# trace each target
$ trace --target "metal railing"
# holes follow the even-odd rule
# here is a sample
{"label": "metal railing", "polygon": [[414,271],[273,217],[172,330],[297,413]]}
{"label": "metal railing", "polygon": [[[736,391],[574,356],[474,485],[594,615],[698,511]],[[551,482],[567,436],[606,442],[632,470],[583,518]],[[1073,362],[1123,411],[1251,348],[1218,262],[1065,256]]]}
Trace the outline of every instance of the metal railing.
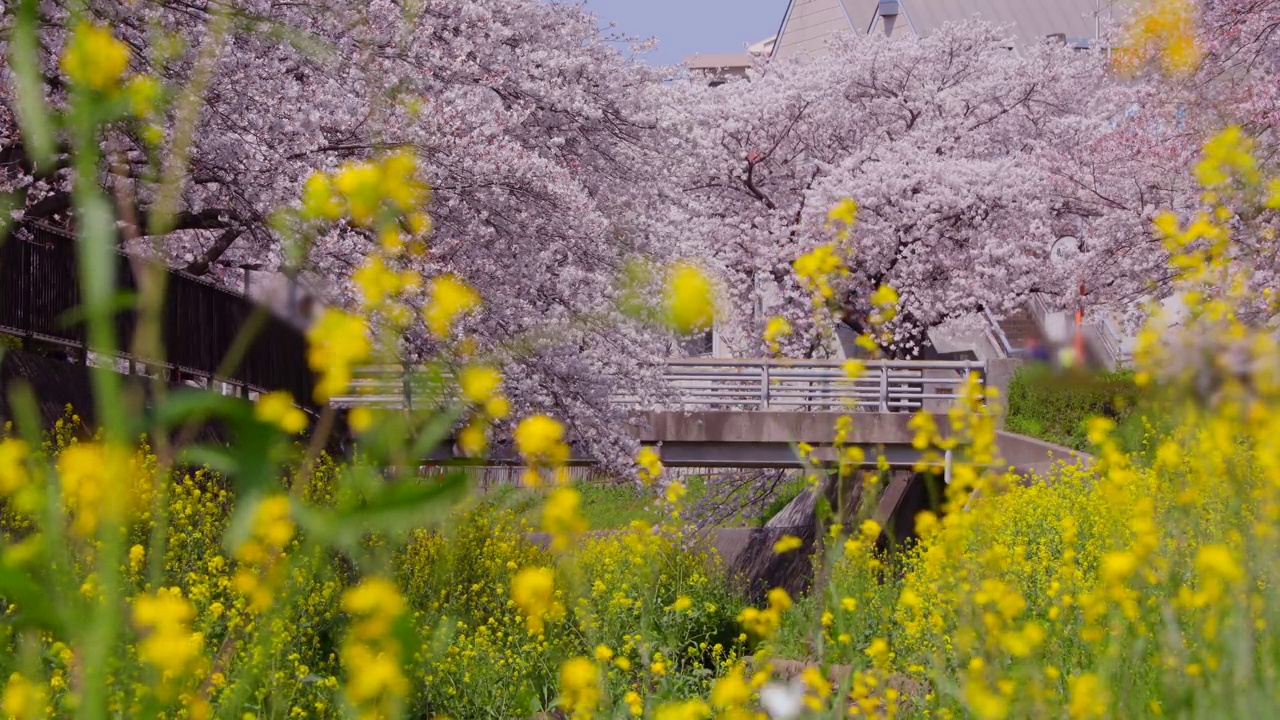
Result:
{"label": "metal railing", "polygon": [[[866,361],[864,372],[853,378],[846,374],[843,361],[813,360],[725,359],[676,359],[668,362],[663,378],[671,391],[669,401],[656,403],[658,407],[677,406],[687,409],[795,411],[832,411],[909,412],[925,408],[945,408],[959,398],[970,373],[977,373],[980,379],[985,379],[985,363],[972,361]],[[643,406],[637,397],[620,394],[614,398],[616,403],[627,406]]]}
{"label": "metal railing", "polygon": [[[123,352],[102,361],[118,360],[131,368],[140,363],[150,368],[176,369],[193,376],[232,383],[258,392],[285,389],[301,400],[311,396],[315,378],[306,360],[306,342],[302,333],[276,317],[268,315],[228,378],[217,374],[227,352],[256,311],[253,301],[184,273],[169,270],[160,325],[164,357],[135,357]],[[0,238],[0,332],[21,338],[75,348],[85,357],[96,350],[89,346],[83,323],[72,321],[81,307],[75,237],[57,229],[33,223],[15,228],[8,238]],[[136,292],[138,285],[133,261],[120,251],[113,258],[117,285],[122,292]],[[117,337],[124,340],[133,336],[137,321],[136,308],[127,307],[113,315]]]}
{"label": "metal railing", "polygon": [[[944,411],[959,398],[971,372],[985,383],[985,363],[978,361],[866,361],[864,372],[853,378],[845,374],[844,361],[743,359],[669,359],[663,377],[666,392],[659,392],[655,400],[648,400],[635,393],[622,391],[611,398],[618,406],[642,409],[683,409],[761,411],[810,411],[911,412],[922,409]],[[418,372],[401,365],[380,365],[356,368],[349,391],[330,400],[335,407],[371,407],[400,408],[431,405],[456,396],[457,390],[454,380],[446,374]]]}

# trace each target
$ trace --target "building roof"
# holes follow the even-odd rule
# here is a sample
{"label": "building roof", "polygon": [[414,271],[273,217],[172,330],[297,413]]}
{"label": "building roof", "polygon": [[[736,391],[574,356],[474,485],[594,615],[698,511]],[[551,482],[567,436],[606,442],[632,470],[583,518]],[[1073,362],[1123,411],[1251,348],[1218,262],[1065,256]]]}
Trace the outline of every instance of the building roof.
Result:
{"label": "building roof", "polygon": [[692,70],[722,70],[740,68],[749,68],[753,63],[753,56],[749,53],[701,53],[690,56],[685,59],[684,64]]}
{"label": "building roof", "polygon": [[854,32],[865,34],[879,31],[896,38],[906,33],[918,36],[927,35],[946,23],[977,17],[992,23],[1012,25],[1014,38],[1020,42],[1034,42],[1051,35],[1063,35],[1069,44],[1084,46],[1093,42],[1110,19],[1118,19],[1122,9],[1130,0],[790,0],[773,57],[786,57],[800,54],[821,55],[832,38],[842,33]]}

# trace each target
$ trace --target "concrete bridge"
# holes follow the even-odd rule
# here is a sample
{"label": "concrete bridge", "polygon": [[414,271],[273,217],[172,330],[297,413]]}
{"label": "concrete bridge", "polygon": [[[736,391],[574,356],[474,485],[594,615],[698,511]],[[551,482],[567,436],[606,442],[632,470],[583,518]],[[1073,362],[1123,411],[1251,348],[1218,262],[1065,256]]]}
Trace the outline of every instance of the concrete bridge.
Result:
{"label": "concrete bridge", "polygon": [[[812,446],[817,462],[835,462],[836,420],[847,415],[854,421],[844,444],[862,448],[870,466],[882,455],[893,467],[908,468],[919,463],[922,453],[911,445],[915,433],[907,426],[912,416],[921,410],[936,414],[937,426],[944,436],[950,427],[945,413],[957,403],[971,374],[984,386],[993,376],[1007,374],[1009,369],[975,361],[866,361],[863,373],[853,378],[846,376],[842,361],[749,359],[677,359],[668,361],[663,378],[667,391],[655,399],[621,392],[612,401],[631,411],[627,430],[644,445],[655,447],[668,467],[797,468],[803,465],[795,449],[800,442]],[[447,379],[428,387],[398,366],[362,368],[348,394],[334,399],[335,406],[403,407],[447,395]],[[1071,451],[1002,432],[999,442],[1004,460],[1017,467],[1043,465],[1056,453],[1060,458]],[[497,449],[493,463],[514,463],[519,461],[510,450]],[[593,459],[576,447],[573,462],[588,465]]]}

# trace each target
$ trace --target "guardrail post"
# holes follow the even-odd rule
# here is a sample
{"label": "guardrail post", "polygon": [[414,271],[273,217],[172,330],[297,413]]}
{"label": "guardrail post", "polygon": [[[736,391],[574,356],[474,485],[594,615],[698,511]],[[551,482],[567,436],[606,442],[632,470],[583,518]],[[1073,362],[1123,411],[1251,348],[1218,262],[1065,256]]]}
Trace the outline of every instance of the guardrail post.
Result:
{"label": "guardrail post", "polygon": [[761,391],[760,398],[761,410],[768,410],[770,403],[770,384],[769,363],[767,359],[762,363],[761,380]]}
{"label": "guardrail post", "polygon": [[402,363],[402,388],[404,408],[407,412],[412,410],[411,386],[410,379],[410,368],[408,363]]}
{"label": "guardrail post", "polygon": [[879,394],[880,406],[880,412],[887,413],[890,411],[888,402],[889,398],[888,377],[888,368],[887,364],[881,364],[880,369],[880,390]]}

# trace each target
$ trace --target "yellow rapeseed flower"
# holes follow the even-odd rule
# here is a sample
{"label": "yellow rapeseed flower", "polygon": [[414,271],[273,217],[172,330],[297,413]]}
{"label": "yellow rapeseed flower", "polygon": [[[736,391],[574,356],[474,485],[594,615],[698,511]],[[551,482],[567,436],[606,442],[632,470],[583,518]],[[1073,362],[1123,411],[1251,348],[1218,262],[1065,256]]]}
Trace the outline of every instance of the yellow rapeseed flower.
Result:
{"label": "yellow rapeseed flower", "polygon": [[144,547],[139,544],[135,544],[129,548],[128,559],[128,564],[130,571],[136,573],[140,571],[145,560],[146,552]]}
{"label": "yellow rapeseed flower", "polygon": [[823,674],[819,668],[811,665],[805,668],[801,673],[801,681],[805,689],[805,695],[804,700],[806,707],[815,712],[822,710],[825,700],[831,695],[832,684]]}
{"label": "yellow rapeseed flower", "polygon": [[1068,714],[1073,720],[1088,720],[1101,717],[1107,714],[1107,693],[1099,677],[1093,673],[1085,673],[1068,680],[1069,689]]}
{"label": "yellow rapeseed flower", "polygon": [[166,680],[179,678],[194,670],[203,652],[203,634],[191,632],[190,623],[195,615],[195,609],[178,588],[161,588],[153,594],[142,595],[133,600],[133,621],[144,635],[138,644],[138,658],[161,670]]}
{"label": "yellow rapeseed flower", "polygon": [[348,416],[348,424],[351,429],[358,433],[366,432],[373,425],[375,418],[373,410],[367,407],[358,407],[352,409]]}
{"label": "yellow rapeseed flower", "polygon": [[829,222],[842,224],[846,230],[855,224],[858,208],[857,202],[850,198],[846,198],[830,209],[827,216]]}
{"label": "yellow rapeseed flower", "polygon": [[72,517],[72,530],[82,536],[91,535],[96,529],[101,518],[105,516],[122,519],[127,511],[143,500],[132,495],[128,480],[131,470],[127,451],[122,448],[98,443],[78,443],[64,449],[58,458],[57,464],[62,498]]}
{"label": "yellow rapeseed flower", "polygon": [[1190,0],[1154,0],[1144,11],[1137,15],[1130,29],[1127,47],[1122,48],[1117,54],[1119,65],[1133,71],[1141,63],[1152,57],[1156,57],[1167,72],[1181,74],[1193,71],[1201,56],[1201,50],[1196,37],[1195,4]]}
{"label": "yellow rapeseed flower", "polygon": [[868,541],[873,541],[878,539],[881,533],[882,529],[879,523],[872,519],[868,518],[860,524],[859,529],[861,536]]}
{"label": "yellow rapeseed flower", "polygon": [[457,439],[458,446],[466,457],[482,457],[488,445],[487,425],[483,420],[476,418],[461,429],[458,434]]}
{"label": "yellow rapeseed flower", "polygon": [[26,718],[46,717],[46,694],[43,687],[33,682],[18,672],[13,672],[8,678],[0,695],[0,716],[22,720]]}
{"label": "yellow rapeseed flower", "polygon": [[704,330],[711,328],[715,318],[714,295],[711,280],[699,269],[690,263],[678,263],[668,272],[664,292],[664,304],[665,316],[670,324],[677,332],[686,333]]}
{"label": "yellow rapeseed flower", "polygon": [[624,701],[627,706],[629,712],[632,716],[639,717],[643,715],[644,711],[644,702],[641,696],[633,690],[629,690],[624,696]]}
{"label": "yellow rapeseed flower", "polygon": [[26,460],[30,453],[28,446],[21,440],[10,438],[0,439],[0,497],[11,496],[27,485],[29,481],[29,475],[25,466]]}
{"label": "yellow rapeseed flower", "polygon": [[656,709],[653,716],[654,720],[705,720],[711,717],[711,709],[704,701],[697,699],[692,699],[683,701],[664,703]]}
{"label": "yellow rapeseed flower", "polygon": [[543,507],[542,516],[542,530],[552,536],[550,546],[553,552],[561,552],[569,548],[578,536],[587,529],[587,523],[579,513],[581,499],[578,491],[570,487],[563,487],[553,490]]}
{"label": "yellow rapeseed flower", "polygon": [[1196,554],[1195,564],[1197,572],[1202,577],[1210,577],[1234,583],[1244,577],[1244,573],[1231,550],[1226,545],[1203,545]]}
{"label": "yellow rapeseed flower", "polygon": [[344,210],[341,200],[334,189],[329,174],[318,172],[313,174],[305,181],[302,194],[302,213],[305,218],[317,220],[333,221],[341,218]]}
{"label": "yellow rapeseed flower", "polygon": [[463,314],[479,306],[481,297],[468,285],[454,275],[443,275],[433,280],[429,289],[429,301],[423,312],[425,321],[430,332],[437,338],[442,339],[448,336],[456,320]]}
{"label": "yellow rapeseed flower", "polygon": [[750,701],[752,690],[744,678],[743,667],[739,665],[735,665],[722,677],[714,683],[709,698],[712,706],[718,710],[730,710],[741,709]]}
{"label": "yellow rapeseed flower", "polygon": [[1233,179],[1238,180],[1248,185],[1255,185],[1261,181],[1256,159],[1253,154],[1253,140],[1238,126],[1232,125],[1222,131],[1204,145],[1201,159],[1195,167],[1196,176],[1201,185],[1207,188],[1213,188],[1224,184]]}
{"label": "yellow rapeseed flower", "polygon": [[661,475],[663,471],[663,466],[661,462],[659,453],[651,447],[645,446],[640,449],[637,454],[636,461],[639,468],[639,477],[644,484],[649,485],[658,479]]}
{"label": "yellow rapeseed flower", "polygon": [[771,352],[778,352],[780,348],[780,340],[791,335],[794,329],[791,324],[787,319],[777,316],[769,319],[766,324],[763,336],[767,346]]}
{"label": "yellow rapeseed flower", "polygon": [[351,383],[353,366],[367,359],[373,350],[365,321],[355,315],[338,309],[326,308],[313,326],[307,331],[308,347],[308,363],[320,376],[315,390],[316,400],[326,402],[332,397],[346,391]]}
{"label": "yellow rapeseed flower", "polygon": [[290,434],[296,434],[306,430],[308,423],[306,414],[296,407],[294,399],[288,391],[274,391],[258,397],[254,410],[255,417],[262,421],[276,426]]}
{"label": "yellow rapeseed flower", "polygon": [[404,285],[404,277],[399,273],[389,268],[380,256],[375,255],[370,257],[352,276],[353,281],[360,292],[361,302],[364,307],[371,310],[381,308],[387,300],[400,293]]}
{"label": "yellow rapeseed flower", "polygon": [[575,657],[564,662],[561,666],[559,676],[559,696],[558,703],[571,718],[587,719],[592,717],[600,700],[599,673],[597,665],[586,657]]}
{"label": "yellow rapeseed flower", "polygon": [[145,118],[154,111],[161,95],[161,85],[155,78],[145,75],[134,76],[125,86],[124,90],[129,102],[131,113],[138,118]]}
{"label": "yellow rapeseed flower", "polygon": [[893,287],[886,285],[881,285],[870,295],[869,300],[876,309],[871,319],[873,323],[880,325],[888,322],[896,317],[899,300],[899,295]]}
{"label": "yellow rapeseed flower", "polygon": [[369,226],[374,220],[381,207],[383,199],[381,170],[377,165],[366,162],[351,162],[342,166],[334,175],[333,184],[345,201],[347,210],[353,222],[358,225]]}
{"label": "yellow rapeseed flower", "polygon": [[472,365],[464,368],[459,375],[459,381],[463,396],[467,401],[477,405],[483,405],[494,397],[502,381],[502,374],[496,369],[488,366],[478,365]]}
{"label": "yellow rapeseed flower", "polygon": [[543,632],[546,619],[557,619],[563,616],[565,608],[556,600],[554,574],[549,568],[541,567],[523,568],[511,581],[511,598],[525,618],[527,629],[532,633],[539,634]]}
{"label": "yellow rapeseed flower", "polygon": [[773,552],[780,555],[797,550],[803,546],[803,541],[797,536],[786,534],[773,545]]}
{"label": "yellow rapeseed flower", "polygon": [[356,619],[351,628],[352,636],[363,639],[371,639],[380,638],[390,634],[394,623],[406,611],[406,604],[395,584],[385,578],[377,577],[366,577],[356,586],[345,591],[342,597],[342,609]]}
{"label": "yellow rapeseed flower", "polygon": [[517,448],[526,463],[531,466],[558,468],[569,460],[569,449],[564,440],[564,426],[556,420],[545,415],[533,415],[522,420],[517,426],[514,437]]}
{"label": "yellow rapeseed flower", "polygon": [[73,30],[70,39],[61,56],[60,67],[73,84],[97,91],[111,91],[119,87],[120,83],[128,68],[130,57],[129,47],[114,37],[109,28],[81,21]]}
{"label": "yellow rapeseed flower", "polygon": [[797,258],[794,264],[795,273],[802,283],[814,293],[815,303],[820,304],[834,297],[835,289],[832,283],[838,278],[848,274],[848,270],[833,244],[823,244]]}

